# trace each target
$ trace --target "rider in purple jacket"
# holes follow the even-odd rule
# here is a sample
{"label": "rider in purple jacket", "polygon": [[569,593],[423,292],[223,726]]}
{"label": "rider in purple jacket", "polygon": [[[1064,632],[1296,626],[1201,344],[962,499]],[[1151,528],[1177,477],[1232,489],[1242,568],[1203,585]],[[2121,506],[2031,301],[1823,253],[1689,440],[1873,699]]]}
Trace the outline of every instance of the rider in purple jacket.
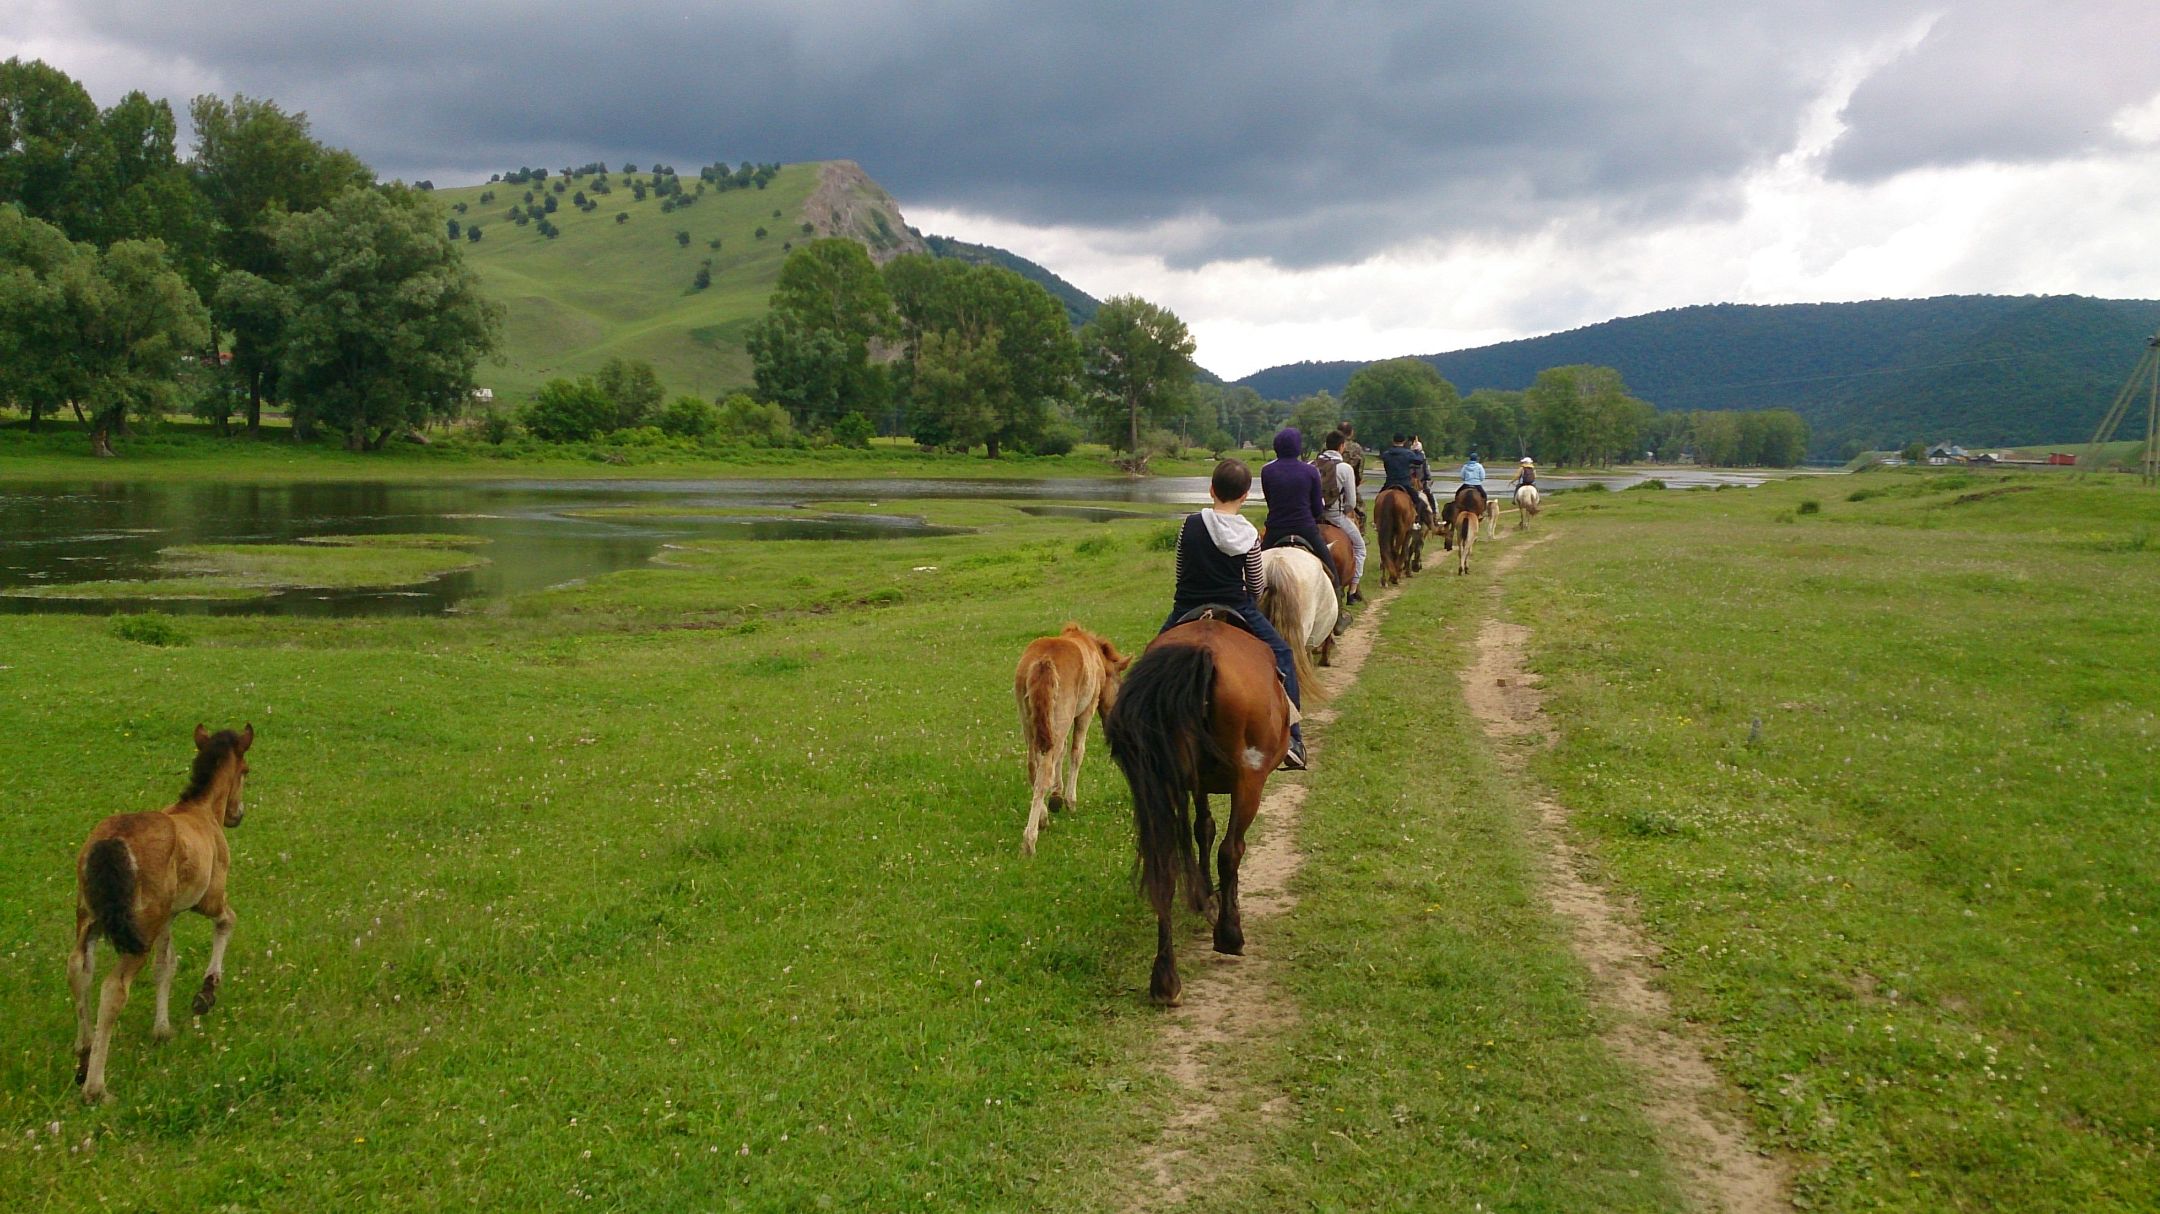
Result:
{"label": "rider in purple jacket", "polygon": [[1277,433],[1272,444],[1277,457],[1262,468],[1261,480],[1268,511],[1266,521],[1269,547],[1279,546],[1290,536],[1302,537],[1319,557],[1338,587],[1344,581],[1319,530],[1319,519],[1324,510],[1319,469],[1302,461],[1302,437],[1298,430],[1286,427]]}

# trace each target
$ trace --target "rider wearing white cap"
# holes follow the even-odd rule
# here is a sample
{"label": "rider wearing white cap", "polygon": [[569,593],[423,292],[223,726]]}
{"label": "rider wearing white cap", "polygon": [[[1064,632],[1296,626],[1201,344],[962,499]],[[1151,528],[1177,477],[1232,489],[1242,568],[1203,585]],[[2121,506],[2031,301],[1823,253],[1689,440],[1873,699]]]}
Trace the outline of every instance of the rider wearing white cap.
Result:
{"label": "rider wearing white cap", "polygon": [[1510,484],[1511,489],[1516,487],[1535,484],[1536,476],[1534,459],[1526,456],[1519,461],[1520,468],[1516,477]]}

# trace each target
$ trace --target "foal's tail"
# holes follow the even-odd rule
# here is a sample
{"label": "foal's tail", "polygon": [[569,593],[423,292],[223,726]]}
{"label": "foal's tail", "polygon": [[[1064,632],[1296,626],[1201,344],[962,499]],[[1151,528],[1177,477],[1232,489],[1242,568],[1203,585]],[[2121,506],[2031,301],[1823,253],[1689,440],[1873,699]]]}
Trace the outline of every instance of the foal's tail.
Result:
{"label": "foal's tail", "polygon": [[1112,756],[1126,776],[1133,796],[1141,887],[1158,914],[1167,913],[1182,875],[1195,902],[1203,896],[1205,881],[1193,835],[1191,800],[1201,762],[1217,749],[1208,726],[1216,671],[1214,654],[1204,647],[1173,645],[1148,650],[1129,670],[1104,725]]}
{"label": "foal's tail", "polygon": [[134,858],[126,843],[118,838],[107,838],[95,843],[89,851],[84,868],[84,897],[100,930],[108,937],[117,951],[123,954],[138,955],[147,953],[148,947],[138,930],[132,913],[136,884],[136,870]]}
{"label": "foal's tail", "polygon": [[1058,673],[1053,661],[1039,660],[1033,663],[1025,679],[1021,707],[1031,740],[1030,749],[1033,754],[1048,754],[1053,747],[1052,724]]}

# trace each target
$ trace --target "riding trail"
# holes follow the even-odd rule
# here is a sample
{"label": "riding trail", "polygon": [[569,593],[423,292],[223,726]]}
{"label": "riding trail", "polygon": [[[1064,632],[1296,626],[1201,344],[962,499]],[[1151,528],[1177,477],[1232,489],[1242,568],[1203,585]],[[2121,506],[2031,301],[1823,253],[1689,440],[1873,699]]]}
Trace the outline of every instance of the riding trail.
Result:
{"label": "riding trail", "polygon": [[[1592,998],[1606,1024],[1604,1044],[1639,1077],[1648,1115],[1691,1196],[1705,1209],[1745,1214],[1791,1209],[1783,1167],[1753,1148],[1729,1111],[1733,1094],[1708,1062],[1698,1034],[1677,1019],[1666,995],[1651,982],[1657,950],[1614,897],[1585,877],[1577,848],[1568,841],[1568,812],[1534,784],[1526,772],[1527,751],[1553,738],[1524,655],[1528,631],[1501,618],[1500,580],[1543,535],[1511,548],[1492,564],[1491,607],[1481,624],[1474,661],[1461,672],[1465,697],[1512,782],[1534,796],[1534,818],[1526,825],[1541,863],[1541,890],[1553,915],[1568,929],[1573,950],[1591,978]],[[1216,1132],[1234,1114],[1265,1125],[1289,1112],[1290,1095],[1257,1091],[1227,1056],[1291,1028],[1299,1012],[1272,976],[1271,933],[1253,932],[1242,958],[1198,948],[1179,1006],[1164,1011],[1160,1066],[1179,1088],[1178,1103],[1159,1137],[1142,1151],[1125,1211],[1171,1209],[1187,1203],[1197,1182],[1251,1164],[1255,1134]],[[1305,860],[1297,842],[1299,814],[1307,792],[1306,778],[1272,780],[1255,824],[1261,828],[1241,870],[1247,914],[1264,921],[1290,910],[1296,899],[1289,889]],[[1323,672],[1332,700],[1354,685],[1399,585],[1379,593],[1339,642],[1333,665]],[[1312,725],[1328,725],[1337,710],[1320,707],[1305,718]],[[1324,751],[1324,730],[1312,748]]]}

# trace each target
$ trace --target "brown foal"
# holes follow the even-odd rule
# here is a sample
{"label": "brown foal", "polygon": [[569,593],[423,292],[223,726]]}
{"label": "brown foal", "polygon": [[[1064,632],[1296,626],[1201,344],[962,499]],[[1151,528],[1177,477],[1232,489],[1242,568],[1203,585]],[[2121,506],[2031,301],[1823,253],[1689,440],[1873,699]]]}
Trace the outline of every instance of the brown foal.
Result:
{"label": "brown foal", "polygon": [[[236,918],[225,896],[229,853],[224,831],[242,822],[246,754],[254,738],[252,726],[210,734],[199,724],[195,732],[196,754],[189,783],[175,804],[161,811],[112,815],[95,826],[78,857],[77,933],[67,968],[78,1014],[76,1079],[88,1103],[106,1098],[105,1070],[113,1029],[137,973],[156,949],[154,1038],[163,1042],[175,1035],[169,1017],[170,988],[176,964],[171,928],[175,915],[189,909],[212,919],[214,931],[209,964],[192,1009],[199,1016],[215,1004],[225,952]],[[118,955],[118,964],[107,976],[93,1016],[94,945],[101,934],[111,941]]]}

